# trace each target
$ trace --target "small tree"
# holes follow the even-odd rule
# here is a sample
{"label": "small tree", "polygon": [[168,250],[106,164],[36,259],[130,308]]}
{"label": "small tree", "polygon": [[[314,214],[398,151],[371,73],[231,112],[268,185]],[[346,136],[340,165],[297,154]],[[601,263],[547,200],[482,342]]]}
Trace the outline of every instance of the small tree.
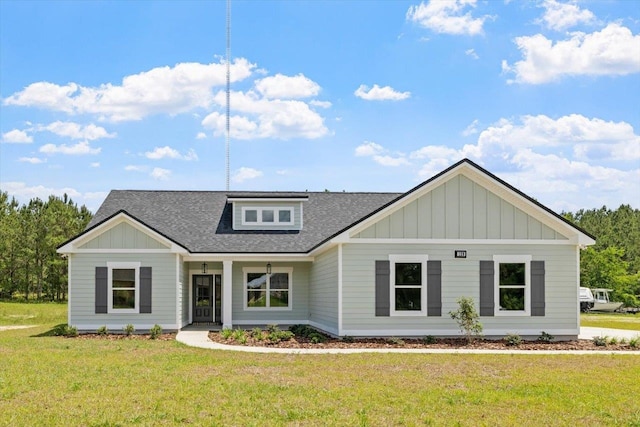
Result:
{"label": "small tree", "polygon": [[460,328],[461,332],[465,333],[468,344],[475,338],[481,335],[483,329],[482,325],[479,321],[479,316],[475,308],[473,299],[469,297],[460,297],[457,301],[459,306],[458,310],[449,312],[451,318],[457,322]]}

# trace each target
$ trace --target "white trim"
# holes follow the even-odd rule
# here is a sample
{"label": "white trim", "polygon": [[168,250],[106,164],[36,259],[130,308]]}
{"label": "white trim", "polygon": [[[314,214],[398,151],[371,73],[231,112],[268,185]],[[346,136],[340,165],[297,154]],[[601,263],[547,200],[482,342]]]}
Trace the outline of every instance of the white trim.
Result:
{"label": "white trim", "polygon": [[[195,275],[212,276],[213,280],[212,284],[213,288],[212,290],[213,306],[213,317],[212,322],[215,322],[215,276],[220,275],[223,281],[223,270],[218,269],[207,271],[207,273],[202,273],[202,271],[198,269],[188,269],[189,277],[189,305],[188,309],[189,313],[188,320],[188,324],[193,323],[193,276]],[[221,308],[221,318],[222,316],[222,306]],[[222,292],[222,284],[221,286],[221,294]],[[223,302],[221,298],[221,304]]]}
{"label": "white trim", "polygon": [[[499,317],[512,317],[531,316],[531,268],[530,264],[532,259],[532,255],[493,255],[494,267],[494,316]],[[499,265],[502,263],[525,264],[525,286],[524,290],[525,294],[525,308],[523,311],[507,310],[500,310],[500,305],[499,292],[500,288],[499,283],[500,278],[499,269]]]}
{"label": "white trim", "polygon": [[300,225],[299,229],[302,230],[303,228],[303,220],[304,216],[303,207],[303,202],[301,201],[299,205],[300,205]]}
{"label": "white trim", "polygon": [[[265,267],[242,267],[243,293],[243,309],[246,311],[266,311],[270,312],[275,311],[291,311],[293,308],[293,267],[272,267],[271,274],[280,273],[288,273],[288,307],[271,307],[268,305],[270,300],[268,295],[271,291],[270,286],[270,276],[266,274]],[[263,307],[248,307],[248,302],[247,295],[248,291],[247,286],[247,273],[264,273],[267,277],[267,286],[265,290],[266,294],[266,302],[267,306]]]}
{"label": "white trim", "polygon": [[343,248],[341,243],[338,246],[338,329],[337,334],[340,335],[342,334],[343,315]]}
{"label": "white trim", "polygon": [[[460,329],[427,329],[423,327],[419,329],[375,329],[371,330],[353,329],[344,330],[343,334],[348,336],[357,337],[383,337],[387,336],[404,337],[423,337],[426,335],[432,335],[436,337],[445,336],[453,337],[464,336]],[[487,329],[483,330],[483,336],[499,337],[503,337],[508,334],[513,333],[526,336],[539,336],[543,330],[556,336],[579,336],[579,329],[554,329],[546,326],[541,328],[531,329],[503,328],[497,329]]]}
{"label": "white trim", "polygon": [[139,254],[156,254],[160,253],[165,254],[175,253],[179,254],[179,252],[176,252],[169,249],[77,249],[72,253],[85,254],[120,254],[124,253]]}
{"label": "white trim", "polygon": [[183,312],[182,307],[183,307],[182,294],[183,281],[180,275],[180,255],[176,253],[176,266],[175,264],[176,270],[176,324],[180,324],[182,321],[182,316]]}
{"label": "white trim", "polygon": [[68,310],[67,316],[68,320],[67,323],[70,327],[72,325],[71,321],[72,305],[71,299],[72,279],[72,263],[71,258],[73,257],[68,257],[68,267],[67,272],[68,276],[67,291],[67,312]]}
{"label": "white trim", "polygon": [[226,202],[287,202],[301,202],[308,201],[308,196],[304,196],[300,197],[281,198],[273,197],[255,197],[257,198],[249,197],[228,197]]}
{"label": "white trim", "polygon": [[289,262],[313,262],[316,257],[310,256],[306,253],[221,253],[191,253],[183,257],[185,262],[200,262],[204,261],[211,262],[237,261],[250,262],[265,262],[272,261],[275,259],[283,259]]}
{"label": "white trim", "polygon": [[[241,226],[265,226],[270,227],[291,226],[295,224],[295,209],[291,206],[241,206]],[[256,211],[257,219],[255,222],[246,221],[245,215],[246,211]],[[288,211],[290,215],[290,221],[286,222],[279,221],[279,217],[280,211]],[[269,222],[263,221],[263,215],[264,211],[273,211],[273,221]]]}
{"label": "white trim", "polygon": [[229,260],[223,260],[222,293],[222,317],[223,329],[231,328],[233,327],[232,296],[232,286],[233,274],[232,269],[233,265],[233,261]]}
{"label": "white trim", "polygon": [[[107,282],[108,289],[107,300],[107,314],[138,314],[140,307],[140,272],[141,262],[107,262],[108,273]],[[135,300],[133,309],[113,309],[113,269],[133,269],[135,272],[135,279],[134,296]]]}
{"label": "white trim", "polygon": [[426,244],[434,244],[479,245],[485,245],[490,244],[495,245],[499,244],[510,245],[563,245],[576,246],[577,242],[569,240],[559,240],[555,239],[551,240],[535,239],[525,240],[527,239],[420,239],[412,238],[408,239],[396,238],[348,238],[333,242],[334,243],[367,244],[409,244],[413,245]]}
{"label": "white trim", "polygon": [[[393,317],[416,316],[426,316],[427,312],[427,267],[428,255],[424,254],[405,254],[399,255],[389,254],[390,268],[389,288],[390,298],[390,316]],[[395,306],[395,291],[396,287],[395,280],[395,263],[421,263],[421,283],[420,287],[421,293],[421,311],[396,311]]]}

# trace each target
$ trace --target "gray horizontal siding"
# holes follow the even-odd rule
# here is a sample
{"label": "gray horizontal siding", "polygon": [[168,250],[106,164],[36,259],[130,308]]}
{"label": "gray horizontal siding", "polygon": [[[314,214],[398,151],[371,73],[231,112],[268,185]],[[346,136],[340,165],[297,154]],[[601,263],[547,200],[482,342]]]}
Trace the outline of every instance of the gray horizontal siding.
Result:
{"label": "gray horizontal siding", "polygon": [[242,268],[247,267],[265,267],[265,263],[245,262],[234,262],[232,269],[233,278],[232,291],[232,299],[233,323],[239,322],[254,322],[257,324],[264,324],[286,322],[290,323],[308,320],[309,314],[309,291],[310,263],[306,262],[271,262],[273,268],[282,267],[289,267],[293,268],[293,277],[290,286],[293,298],[291,310],[246,310],[244,307],[244,280]]}
{"label": "gray horizontal siding", "polygon": [[121,223],[102,233],[79,248],[83,249],[165,249],[169,248],[156,240],[126,223]]}
{"label": "gray horizontal siding", "polygon": [[336,247],[316,257],[311,267],[309,298],[309,321],[323,325],[332,330],[337,332],[338,328],[338,249]]}
{"label": "gray horizontal siding", "polygon": [[[130,323],[137,327],[159,325],[165,328],[175,327],[176,321],[176,255],[172,254],[74,254],[71,261],[72,265],[70,281],[71,290],[69,303],[70,317],[69,322],[80,330],[91,329],[104,325],[112,329],[120,329],[125,325]],[[95,266],[107,266],[107,262],[140,262],[141,266],[152,267],[152,313],[146,314],[95,314]]]}
{"label": "gray horizontal siding", "polygon": [[[576,329],[578,324],[577,303],[577,284],[576,249],[572,245],[472,245],[462,248],[457,245],[396,245],[344,244],[343,250],[343,329],[347,335],[350,330],[412,330],[417,335],[437,334],[446,331],[458,332],[457,324],[450,318],[448,312],[458,309],[456,301],[461,296],[473,297],[479,310],[479,260],[493,260],[493,255],[532,255],[533,260],[544,260],[546,272],[546,315],[542,317],[481,317],[484,329],[507,329],[513,332],[520,330],[548,331],[553,334],[552,330]],[[375,261],[388,259],[389,254],[427,254],[430,260],[442,260],[442,317],[375,317]],[[454,259],[454,249],[467,249],[467,259]]]}
{"label": "gray horizontal siding", "polygon": [[355,238],[413,238],[436,239],[481,239],[566,240],[566,238],[534,218],[464,176],[460,175],[453,178],[412,202],[357,234]]}

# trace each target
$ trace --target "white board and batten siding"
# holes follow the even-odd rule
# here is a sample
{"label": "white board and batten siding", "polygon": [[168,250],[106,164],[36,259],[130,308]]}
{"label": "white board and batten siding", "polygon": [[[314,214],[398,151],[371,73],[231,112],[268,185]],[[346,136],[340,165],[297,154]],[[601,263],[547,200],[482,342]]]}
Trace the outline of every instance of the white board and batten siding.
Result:
{"label": "white board and batten siding", "polygon": [[[473,298],[479,312],[480,288],[480,260],[493,260],[493,255],[531,255],[533,261],[540,260],[545,262],[545,316],[483,316],[480,320],[487,336],[503,336],[509,333],[517,333],[523,336],[539,336],[543,330],[557,336],[571,336],[577,334],[578,326],[576,249],[570,245],[493,245],[473,244],[462,248],[456,244],[411,245],[393,244],[345,244],[343,248],[343,292],[342,335],[404,336],[449,335],[460,335],[460,330],[448,313],[458,308],[456,300],[462,296]],[[426,255],[430,261],[441,260],[442,278],[442,316],[375,316],[375,260],[389,260],[389,254]],[[467,259],[454,258],[454,251],[461,249],[467,250]]]}

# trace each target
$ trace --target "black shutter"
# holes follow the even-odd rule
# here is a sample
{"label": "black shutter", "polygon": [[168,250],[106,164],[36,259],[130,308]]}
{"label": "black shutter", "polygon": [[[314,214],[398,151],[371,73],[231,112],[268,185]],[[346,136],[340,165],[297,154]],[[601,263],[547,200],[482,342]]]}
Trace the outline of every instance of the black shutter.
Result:
{"label": "black shutter", "polygon": [[95,313],[97,314],[108,313],[108,267],[95,267]]}
{"label": "black shutter", "polygon": [[494,316],[494,261],[480,261],[480,316]]}
{"label": "black shutter", "polygon": [[152,267],[140,267],[140,308],[139,313],[152,313]]}
{"label": "black shutter", "polygon": [[544,261],[531,261],[531,316],[545,316],[545,268]]}
{"label": "black shutter", "polygon": [[390,261],[386,260],[375,261],[375,316],[390,316]]}
{"label": "black shutter", "polygon": [[441,261],[427,261],[427,316],[441,316],[442,301],[441,294]]}

